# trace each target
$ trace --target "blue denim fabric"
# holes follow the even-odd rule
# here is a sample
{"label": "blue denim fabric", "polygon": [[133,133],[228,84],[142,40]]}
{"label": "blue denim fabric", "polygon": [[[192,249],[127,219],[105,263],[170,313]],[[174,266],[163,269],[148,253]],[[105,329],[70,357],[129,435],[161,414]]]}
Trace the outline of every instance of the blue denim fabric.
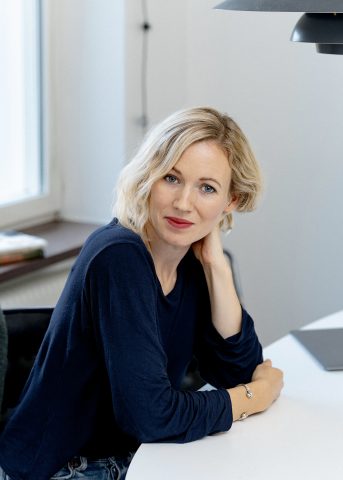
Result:
{"label": "blue denim fabric", "polygon": [[[90,460],[85,457],[76,457],[67,463],[68,464],[51,477],[51,480],[70,480],[74,479],[85,480],[125,480],[127,471],[134,454],[132,453],[125,457],[111,457],[103,459]],[[11,479],[0,466],[0,480],[11,480]]]}
{"label": "blue denim fabric", "polygon": [[0,465],[0,480],[11,480],[9,476],[7,475],[6,474],[1,467]]}

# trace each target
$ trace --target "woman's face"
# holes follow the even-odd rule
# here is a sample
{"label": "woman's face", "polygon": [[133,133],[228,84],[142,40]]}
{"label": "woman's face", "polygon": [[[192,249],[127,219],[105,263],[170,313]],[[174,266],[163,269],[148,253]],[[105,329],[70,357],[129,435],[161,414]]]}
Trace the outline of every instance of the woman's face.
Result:
{"label": "woman's face", "polygon": [[167,175],[154,183],[151,190],[149,206],[150,212],[150,220],[148,228],[152,242],[159,241],[166,245],[183,248],[189,248],[191,244],[199,240],[215,229],[225,214],[235,209],[233,203],[229,205],[229,196],[231,177],[231,169],[226,155],[214,141],[200,141],[187,148],[179,160]]}

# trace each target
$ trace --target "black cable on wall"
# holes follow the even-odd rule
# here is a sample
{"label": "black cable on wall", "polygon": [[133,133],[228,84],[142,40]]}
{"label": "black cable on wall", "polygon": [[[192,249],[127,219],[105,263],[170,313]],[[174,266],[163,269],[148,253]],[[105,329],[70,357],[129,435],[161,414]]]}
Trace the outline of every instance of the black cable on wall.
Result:
{"label": "black cable on wall", "polygon": [[151,29],[151,25],[149,21],[147,0],[141,0],[142,14],[142,22],[141,26],[142,32],[142,45],[141,68],[141,116],[140,123],[144,134],[148,127],[149,122],[148,111],[148,87],[147,83],[148,63],[149,44],[148,40],[148,36]]}

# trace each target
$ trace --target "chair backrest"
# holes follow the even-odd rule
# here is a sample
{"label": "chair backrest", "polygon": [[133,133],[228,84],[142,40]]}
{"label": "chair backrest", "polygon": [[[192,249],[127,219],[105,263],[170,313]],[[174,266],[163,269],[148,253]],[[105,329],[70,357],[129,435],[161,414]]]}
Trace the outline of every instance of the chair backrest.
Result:
{"label": "chair backrest", "polygon": [[0,412],[1,410],[5,379],[7,368],[7,353],[8,345],[7,330],[6,321],[3,313],[0,307]]}
{"label": "chair backrest", "polygon": [[231,268],[233,276],[233,280],[236,291],[236,292],[241,303],[243,306],[243,294],[241,286],[238,268],[238,266],[234,256],[231,253],[231,252],[226,249],[223,249],[224,254],[225,254],[229,261]]}
{"label": "chair backrest", "polygon": [[17,308],[19,309],[3,310],[7,329],[8,344],[7,353],[7,369],[4,383],[3,396],[0,418],[1,419],[0,430],[2,429],[9,414],[18,403],[23,389],[27,380],[36,356],[50,321],[53,310],[53,308]]}

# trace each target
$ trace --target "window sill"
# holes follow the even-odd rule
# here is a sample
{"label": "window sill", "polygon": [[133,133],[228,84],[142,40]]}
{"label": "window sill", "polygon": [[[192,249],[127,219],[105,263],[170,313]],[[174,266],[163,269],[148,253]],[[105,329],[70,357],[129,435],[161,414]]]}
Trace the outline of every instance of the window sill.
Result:
{"label": "window sill", "polygon": [[21,229],[22,232],[38,236],[47,240],[48,244],[45,252],[45,256],[41,258],[15,263],[0,267],[0,283],[18,278],[25,274],[30,273],[73,257],[77,256],[80,251],[85,240],[99,225],[95,224],[74,222],[61,220],[57,220],[29,228]]}

